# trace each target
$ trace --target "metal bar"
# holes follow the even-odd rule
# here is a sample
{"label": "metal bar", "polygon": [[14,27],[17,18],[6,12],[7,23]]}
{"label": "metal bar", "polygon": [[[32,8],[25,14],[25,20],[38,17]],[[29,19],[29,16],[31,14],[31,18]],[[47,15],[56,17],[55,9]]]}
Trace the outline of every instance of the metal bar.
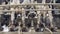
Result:
{"label": "metal bar", "polygon": [[9,5],[11,4],[7,5],[0,5],[0,7],[9,6],[22,6],[31,5],[29,6],[34,5],[60,5],[60,3],[44,3],[46,4],[40,3],[28,3],[30,4],[26,3],[28,4],[19,4]]}
{"label": "metal bar", "polygon": [[39,11],[54,11],[52,10],[56,11],[60,11],[60,9],[45,9],[47,10],[41,9],[27,9],[23,10],[19,9],[21,10],[0,10],[0,11],[5,12],[10,12],[15,11],[13,12],[18,11],[32,11],[30,10]]}
{"label": "metal bar", "polygon": [[52,2],[55,3],[57,1],[55,0]]}

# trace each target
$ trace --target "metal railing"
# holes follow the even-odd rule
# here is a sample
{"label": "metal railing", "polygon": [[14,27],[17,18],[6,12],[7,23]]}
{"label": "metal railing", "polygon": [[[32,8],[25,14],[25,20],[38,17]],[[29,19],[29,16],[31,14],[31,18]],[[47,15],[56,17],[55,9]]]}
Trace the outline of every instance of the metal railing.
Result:
{"label": "metal railing", "polygon": [[[7,7],[18,6],[19,8],[23,8],[23,7],[28,5],[33,6],[44,5],[44,6],[49,5],[54,5],[56,6],[60,5],[60,3],[33,3],[27,4],[29,3],[25,4],[19,4],[9,5],[11,4],[7,5],[0,5],[0,7]],[[0,11],[5,12],[10,12],[21,11],[23,15],[21,16],[24,17],[23,14],[24,16],[23,11],[29,11],[33,10],[38,12],[39,11],[45,11],[43,12],[48,11],[60,11],[60,9],[54,9],[50,8],[52,9],[28,9],[22,10],[24,9],[14,10],[0,10]],[[51,34],[53,34],[50,30],[46,28],[46,29],[50,31]],[[19,32],[18,30],[18,34],[21,34],[19,33],[20,31]],[[20,28],[18,29],[20,30]],[[22,18],[22,20],[23,20],[23,19]],[[22,31],[22,33],[23,33],[23,32]],[[32,34],[33,34],[33,33],[32,32]]]}
{"label": "metal railing", "polygon": [[60,3],[29,3],[25,4],[17,4],[9,5],[11,4],[5,5],[0,5],[0,7],[9,6],[22,6],[31,5],[29,6],[33,5],[31,6],[36,5],[60,5]]}

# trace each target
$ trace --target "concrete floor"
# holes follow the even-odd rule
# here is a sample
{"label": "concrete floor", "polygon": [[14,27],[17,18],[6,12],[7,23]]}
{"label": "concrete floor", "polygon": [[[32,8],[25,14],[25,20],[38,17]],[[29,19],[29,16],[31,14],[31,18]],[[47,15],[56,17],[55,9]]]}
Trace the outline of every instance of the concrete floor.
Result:
{"label": "concrete floor", "polygon": [[[34,32],[32,33],[26,32],[22,33],[20,33],[21,34],[50,34],[52,33],[46,32]],[[1,34],[19,34],[19,33],[15,32],[10,32],[6,33],[0,33]],[[53,34],[60,34],[60,32],[54,32]]]}
{"label": "concrete floor", "polygon": [[[21,33],[15,32],[0,32],[0,34],[50,34],[52,33],[46,32],[25,32]],[[60,30],[59,32],[53,32],[52,34],[60,34]]]}

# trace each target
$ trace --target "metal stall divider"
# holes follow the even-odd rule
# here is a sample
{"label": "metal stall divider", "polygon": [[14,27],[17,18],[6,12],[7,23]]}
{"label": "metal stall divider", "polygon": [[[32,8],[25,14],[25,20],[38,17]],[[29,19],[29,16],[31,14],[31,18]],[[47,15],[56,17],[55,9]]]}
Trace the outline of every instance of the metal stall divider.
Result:
{"label": "metal stall divider", "polygon": [[[43,8],[45,8],[45,9],[42,9],[40,8],[40,9],[33,9],[33,10],[39,10],[37,12],[39,11],[38,15],[39,14],[39,16],[38,16],[39,18],[38,19],[39,20],[38,23],[40,23],[40,20],[39,19],[40,19],[40,13],[41,11],[45,11],[45,12],[48,11],[50,16],[49,19],[51,17],[51,19],[50,20],[52,20],[52,16],[51,16],[52,14],[51,14],[51,10],[60,10],[60,9],[52,9],[47,6],[43,6]],[[24,8],[21,9],[17,11],[22,11],[22,21],[23,21],[24,26],[25,26],[24,21],[25,20],[25,11]],[[12,13],[12,17],[11,18],[13,22],[13,18],[15,17],[13,16],[14,12],[13,11],[16,11],[16,10],[0,10],[0,11],[12,11],[13,13]],[[19,24],[19,32],[20,32],[20,24]],[[46,13],[44,15],[44,18],[45,18],[45,15]],[[45,5],[45,4],[41,3],[42,4]],[[54,3],[51,3],[50,5]],[[26,9],[26,10],[29,10],[29,9]],[[34,6],[35,4],[33,3]],[[46,9],[47,7],[48,9]],[[37,3],[38,4],[38,3]],[[21,4],[22,5],[22,4]],[[28,5],[28,4],[27,4]],[[32,4],[31,4],[32,5]],[[1,6],[1,5],[0,5]],[[13,17],[13,18],[12,18]],[[19,34],[20,34],[20,33]]]}

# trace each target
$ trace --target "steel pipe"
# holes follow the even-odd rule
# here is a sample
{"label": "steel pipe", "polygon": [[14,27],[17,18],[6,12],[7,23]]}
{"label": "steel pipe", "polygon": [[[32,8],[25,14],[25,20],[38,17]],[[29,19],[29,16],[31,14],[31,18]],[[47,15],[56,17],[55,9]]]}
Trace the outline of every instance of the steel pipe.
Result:
{"label": "steel pipe", "polygon": [[41,9],[27,9],[23,10],[19,9],[21,10],[0,10],[0,11],[5,12],[10,12],[15,11],[13,12],[18,11],[32,11],[30,10],[39,11],[54,11],[52,10],[56,11],[60,11],[60,9],[45,9],[47,10]]}
{"label": "steel pipe", "polygon": [[0,7],[9,6],[22,6],[31,5],[29,6],[34,5],[60,5],[60,3],[29,3],[25,4],[17,4],[9,5],[11,4],[7,5],[0,5]]}

